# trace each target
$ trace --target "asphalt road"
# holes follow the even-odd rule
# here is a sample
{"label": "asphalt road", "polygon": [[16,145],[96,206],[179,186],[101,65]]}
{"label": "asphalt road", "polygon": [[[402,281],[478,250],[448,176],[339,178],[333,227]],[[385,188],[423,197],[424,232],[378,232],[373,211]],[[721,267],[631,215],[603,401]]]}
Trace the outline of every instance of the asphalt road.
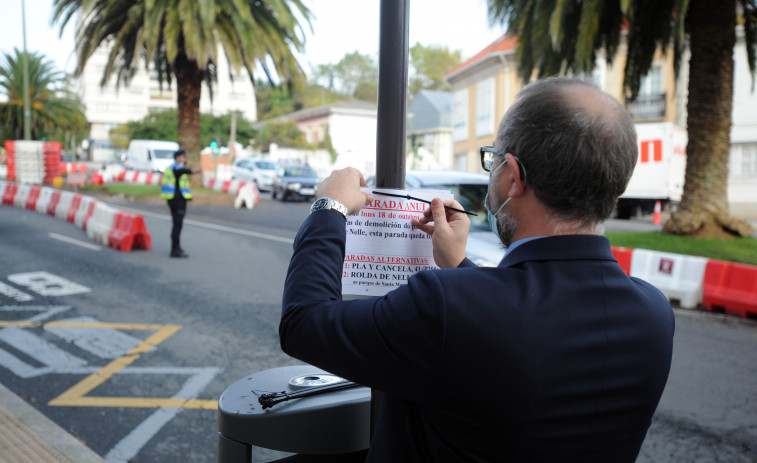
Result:
{"label": "asphalt road", "polygon": [[[227,386],[252,372],[299,363],[280,352],[277,331],[282,289],[293,238],[310,205],[264,200],[253,210],[190,206],[182,238],[190,259],[168,259],[170,222],[167,207],[157,204],[119,204],[142,212],[153,241],[152,250],[123,253],[92,245],[83,232],[72,225],[42,214],[0,206],[0,321],[11,322],[0,326],[0,381],[110,462],[214,462],[216,449],[216,400]],[[757,462],[757,401],[753,400],[757,383],[757,323],[694,311],[677,310],[674,359],[670,379],[638,461],[645,462],[714,461]],[[124,353],[147,342],[154,344],[124,366]],[[182,407],[160,407],[174,398],[192,398],[197,400]],[[81,381],[94,375],[98,380],[83,386]],[[628,226],[647,228],[650,224],[630,222]],[[260,462],[271,454],[257,453]],[[60,236],[80,242],[61,241]]]}

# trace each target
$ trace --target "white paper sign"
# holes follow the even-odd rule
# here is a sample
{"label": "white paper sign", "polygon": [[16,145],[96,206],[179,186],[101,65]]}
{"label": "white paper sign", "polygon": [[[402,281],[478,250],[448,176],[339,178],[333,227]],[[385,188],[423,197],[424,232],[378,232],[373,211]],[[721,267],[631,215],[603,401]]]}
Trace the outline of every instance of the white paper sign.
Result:
{"label": "white paper sign", "polygon": [[[348,217],[346,227],[345,257],[342,276],[342,293],[354,295],[383,295],[405,283],[410,276],[418,271],[438,268],[434,261],[431,236],[412,226],[411,219],[421,217],[428,204],[414,200],[374,194],[374,201],[362,209],[360,213]],[[430,201],[436,197],[446,200],[455,198],[451,191],[439,190],[403,190],[364,188],[365,192],[376,191],[402,195],[408,195]]]}

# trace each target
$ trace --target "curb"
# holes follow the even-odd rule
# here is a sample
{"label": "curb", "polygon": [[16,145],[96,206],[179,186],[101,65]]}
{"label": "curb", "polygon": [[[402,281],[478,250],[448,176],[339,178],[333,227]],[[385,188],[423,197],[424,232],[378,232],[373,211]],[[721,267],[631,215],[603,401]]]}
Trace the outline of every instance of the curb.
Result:
{"label": "curb", "polygon": [[0,383],[0,450],[0,462],[9,462],[19,463],[23,462],[98,463],[105,463],[105,460],[55,423],[34,408]]}

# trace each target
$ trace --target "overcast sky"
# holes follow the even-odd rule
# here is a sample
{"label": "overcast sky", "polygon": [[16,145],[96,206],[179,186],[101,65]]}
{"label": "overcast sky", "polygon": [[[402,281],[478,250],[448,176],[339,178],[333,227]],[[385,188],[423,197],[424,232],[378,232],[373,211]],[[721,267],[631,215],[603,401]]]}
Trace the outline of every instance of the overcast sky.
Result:
{"label": "overcast sky", "polygon": [[[338,62],[346,53],[356,51],[373,56],[378,61],[379,25],[379,0],[304,0],[313,13],[312,31],[307,30],[306,51],[301,61],[305,68],[321,64]],[[424,45],[447,45],[451,50],[460,49],[465,58],[472,56],[497,38],[503,31],[503,27],[489,28],[486,13],[486,0],[410,0],[410,46],[418,42]],[[25,0],[27,50],[40,52],[57,63],[57,68],[72,72],[75,66],[73,30],[72,23],[67,27],[62,37],[58,37],[59,26],[51,26],[52,0]],[[11,53],[14,47],[23,48],[21,0],[2,0],[3,10],[0,16],[0,52]]]}

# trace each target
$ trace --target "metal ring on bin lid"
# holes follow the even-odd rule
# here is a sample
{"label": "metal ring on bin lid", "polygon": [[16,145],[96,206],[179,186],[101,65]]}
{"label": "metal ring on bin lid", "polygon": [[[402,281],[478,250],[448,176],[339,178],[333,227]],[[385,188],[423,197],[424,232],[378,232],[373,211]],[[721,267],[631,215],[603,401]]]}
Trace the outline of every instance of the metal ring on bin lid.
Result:
{"label": "metal ring on bin lid", "polygon": [[302,375],[294,377],[289,380],[289,386],[294,389],[301,389],[311,387],[332,385],[337,383],[347,381],[343,378],[332,374],[318,373],[320,374],[312,374]]}

